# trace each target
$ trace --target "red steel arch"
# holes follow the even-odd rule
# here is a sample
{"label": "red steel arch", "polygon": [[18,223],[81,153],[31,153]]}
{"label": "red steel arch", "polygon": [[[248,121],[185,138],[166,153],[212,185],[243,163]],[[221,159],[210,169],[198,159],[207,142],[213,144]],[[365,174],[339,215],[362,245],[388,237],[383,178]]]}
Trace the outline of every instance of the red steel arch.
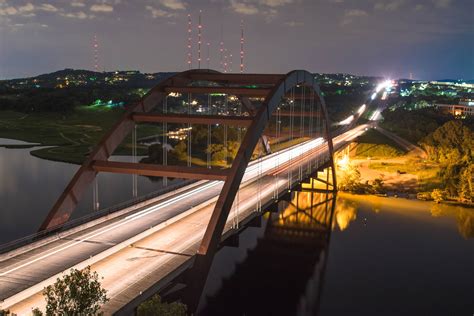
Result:
{"label": "red steel arch", "polygon": [[[270,120],[271,115],[277,108],[283,97],[295,87],[299,85],[305,85],[311,87],[323,110],[323,118],[326,122],[325,127],[325,132],[331,159],[330,164],[334,171],[333,150],[333,146],[332,139],[329,127],[329,120],[325,102],[321,95],[319,85],[315,82],[314,77],[311,73],[303,70],[295,70],[290,72],[279,81],[267,95],[263,104],[259,108],[254,117],[246,133],[230,169],[228,180],[225,182],[218,199],[209,223],[198,251],[198,254],[205,255],[210,251],[213,253],[217,248],[227,219],[245,171],[259,139]],[[333,179],[333,187],[335,190],[336,184],[336,179],[335,172],[332,173]]]}
{"label": "red steel arch", "polygon": [[[40,230],[52,229],[60,226],[67,222],[84,192],[100,171],[110,172],[196,179],[213,179],[225,181],[197,254],[204,255],[217,249],[227,219],[245,171],[257,144],[270,120],[271,116],[287,93],[297,86],[303,85],[311,88],[322,109],[325,126],[325,138],[327,139],[330,156],[330,165],[334,171],[333,146],[327,109],[319,88],[312,74],[303,70],[292,71],[285,75],[273,74],[224,74],[211,70],[190,70],[173,75],[156,86],[139,102],[127,110],[123,116],[102,139],[74,176],[51,210],[42,224]],[[231,167],[227,169],[211,169],[195,167],[181,167],[152,165],[136,163],[120,163],[107,161],[114,151],[131,131],[137,122],[162,122],[208,124],[224,124],[246,126],[247,130]],[[149,113],[165,99],[169,92],[196,93],[213,93],[218,92],[237,95],[250,114],[246,117],[207,115],[155,114]],[[197,87],[188,85],[195,81],[219,82],[221,86]],[[263,104],[256,109],[247,97],[257,97],[264,98]],[[243,88],[238,85],[262,84],[263,88]],[[336,187],[335,171],[332,172],[333,188]]]}

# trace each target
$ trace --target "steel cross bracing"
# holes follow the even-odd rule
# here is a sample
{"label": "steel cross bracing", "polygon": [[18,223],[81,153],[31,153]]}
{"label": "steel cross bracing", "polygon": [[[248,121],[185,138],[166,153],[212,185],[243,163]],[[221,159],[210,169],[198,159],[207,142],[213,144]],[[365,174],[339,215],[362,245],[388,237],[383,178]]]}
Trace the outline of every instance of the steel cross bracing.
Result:
{"label": "steel cross bracing", "polygon": [[[189,70],[175,75],[163,81],[148,92],[141,101],[129,108],[123,116],[102,139],[71,180],[41,225],[40,230],[54,229],[67,222],[89,185],[93,182],[99,172],[107,172],[191,179],[222,180],[224,184],[217,201],[198,251],[201,256],[217,249],[226,222],[236,197],[246,169],[256,148],[260,144],[267,154],[270,150],[268,139],[262,133],[271,120],[279,122],[282,116],[294,115],[290,118],[293,123],[294,116],[301,117],[299,130],[294,130],[292,123],[291,134],[304,134],[302,120],[314,118],[328,144],[329,154],[328,164],[334,170],[332,138],[329,129],[327,109],[313,75],[306,71],[300,70],[292,71],[285,75],[277,74],[225,74],[210,70]],[[206,168],[193,166],[188,162],[187,166],[175,166],[167,165],[165,156],[162,165],[137,163],[113,162],[108,160],[114,151],[135,128],[137,123],[143,122],[164,123],[164,129],[167,123],[199,124],[208,125],[208,130],[216,124],[246,128],[236,155],[230,167],[221,169],[209,168],[209,156]],[[209,103],[206,115],[190,113],[189,106],[186,114],[169,113],[164,105],[170,93],[197,94],[208,94],[215,93],[227,95],[235,95],[240,101],[246,111],[246,115],[212,115]],[[280,110],[279,105],[286,98],[291,98],[293,102],[300,102],[308,104],[318,103],[321,109],[321,113],[313,112],[312,106],[308,112],[299,111],[295,114],[293,105],[290,112]],[[212,82],[213,86],[195,86],[194,82]],[[151,112],[163,104],[164,112],[159,114]],[[295,88],[305,86],[303,94],[295,94]],[[336,187],[335,172],[332,172],[332,189]],[[277,127],[276,134],[279,135],[283,132]],[[136,134],[132,140],[136,141]],[[191,153],[190,146],[187,153]]]}

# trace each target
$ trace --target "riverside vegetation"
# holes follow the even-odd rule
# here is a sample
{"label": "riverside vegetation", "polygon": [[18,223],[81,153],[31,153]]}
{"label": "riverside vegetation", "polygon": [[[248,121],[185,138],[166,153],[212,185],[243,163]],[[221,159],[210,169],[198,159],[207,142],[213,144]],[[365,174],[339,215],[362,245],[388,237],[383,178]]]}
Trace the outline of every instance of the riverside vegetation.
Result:
{"label": "riverside vegetation", "polygon": [[[473,161],[474,141],[473,123],[471,119],[461,120],[443,115],[432,109],[410,110],[398,109],[394,111],[388,110],[384,112],[384,120],[380,125],[418,145],[426,151],[426,158],[415,157],[406,153],[389,139],[374,131],[370,131],[358,139],[358,145],[356,149],[356,159],[364,159],[363,163],[352,163],[339,173],[339,185],[342,190],[361,193],[375,193],[384,194],[391,191],[410,193],[418,193],[418,197],[422,199],[432,199],[438,202],[445,200],[449,200],[472,205],[474,198],[474,165]],[[365,173],[386,173],[370,180],[364,179]],[[392,174],[394,179],[387,179],[386,174]],[[413,182],[402,180],[408,179],[411,174]],[[391,186],[386,184],[392,180]],[[371,159],[368,163],[367,156]]]}

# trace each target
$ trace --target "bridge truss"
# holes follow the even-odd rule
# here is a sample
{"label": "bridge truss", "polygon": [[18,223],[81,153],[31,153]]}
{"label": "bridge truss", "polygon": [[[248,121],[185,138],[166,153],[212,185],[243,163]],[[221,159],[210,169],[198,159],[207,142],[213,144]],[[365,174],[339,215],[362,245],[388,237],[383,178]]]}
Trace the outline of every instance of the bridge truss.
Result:
{"label": "bridge truss", "polygon": [[[49,230],[60,226],[67,222],[86,190],[91,185],[99,172],[107,172],[162,177],[165,182],[168,177],[187,179],[225,181],[197,253],[204,256],[210,251],[214,252],[218,247],[227,219],[235,201],[246,169],[258,148],[265,154],[270,154],[273,144],[289,135],[309,139],[322,136],[327,142],[329,153],[327,164],[332,170],[332,182],[325,180],[335,191],[336,183],[333,155],[333,145],[326,105],[313,75],[306,71],[300,70],[292,71],[285,75],[275,74],[225,74],[210,70],[189,70],[175,75],[163,81],[148,92],[141,101],[129,108],[120,120],[106,134],[76,173],[48,214],[39,230]],[[161,164],[142,163],[135,160],[131,162],[108,161],[110,157],[128,136],[132,134],[132,141],[137,142],[136,125],[141,123],[148,124],[162,124],[162,155]],[[224,126],[225,167],[217,168],[213,166],[210,151],[206,152],[207,166],[197,166],[192,162],[191,141],[193,124],[207,125],[210,136],[212,126]],[[189,126],[183,130],[187,137],[187,166],[169,165],[167,156],[169,141],[168,127],[174,124]],[[227,151],[227,126],[238,127],[239,146],[235,156],[229,159]],[[224,109],[213,109],[211,96],[224,97]],[[183,97],[181,109],[169,107],[169,97]],[[203,112],[199,101],[192,101],[194,95],[207,96],[208,103]],[[230,97],[240,102],[240,106],[229,109],[228,101]],[[280,126],[283,120],[290,122],[290,127],[286,129]],[[295,127],[294,120],[299,121],[299,129]],[[295,110],[295,103],[299,103],[299,111]],[[136,197],[136,178],[133,191]],[[212,137],[208,136],[208,148]],[[243,137],[240,131],[245,131]],[[94,203],[98,205],[96,198]]]}

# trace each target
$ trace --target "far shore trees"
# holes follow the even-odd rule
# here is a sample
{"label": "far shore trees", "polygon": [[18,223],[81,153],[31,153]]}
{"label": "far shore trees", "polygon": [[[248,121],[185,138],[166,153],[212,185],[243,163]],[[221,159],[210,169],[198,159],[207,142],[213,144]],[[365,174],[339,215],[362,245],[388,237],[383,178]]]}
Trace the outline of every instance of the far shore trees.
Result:
{"label": "far shore trees", "polygon": [[474,198],[473,178],[474,150],[474,132],[468,127],[464,125],[462,121],[458,120],[453,120],[444,124],[424,138],[420,143],[427,153],[430,160],[434,161],[440,164],[441,168],[440,176],[444,188],[450,197],[455,197],[464,202],[472,202]]}

